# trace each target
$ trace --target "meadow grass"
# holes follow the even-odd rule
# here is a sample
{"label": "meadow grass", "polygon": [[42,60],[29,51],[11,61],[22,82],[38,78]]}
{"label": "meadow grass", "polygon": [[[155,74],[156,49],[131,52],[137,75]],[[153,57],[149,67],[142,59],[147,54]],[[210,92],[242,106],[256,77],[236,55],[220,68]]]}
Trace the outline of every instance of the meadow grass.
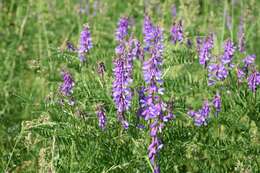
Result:
{"label": "meadow grass", "polygon": [[[255,95],[249,90],[246,83],[240,86],[236,82],[236,74],[232,72],[231,77],[213,87],[207,87],[207,72],[199,65],[197,53],[194,44],[192,50],[183,44],[173,45],[170,41],[169,31],[173,21],[171,14],[171,4],[177,4],[177,19],[183,19],[185,37],[190,38],[195,44],[196,36],[205,36],[212,31],[216,35],[214,54],[221,54],[223,50],[222,44],[229,36],[236,42],[240,15],[245,15],[246,50],[247,54],[257,54],[256,62],[259,71],[260,60],[259,17],[260,2],[256,0],[227,1],[201,0],[186,0],[182,1],[160,0],[141,1],[135,0],[100,0],[96,11],[93,7],[95,0],[89,0],[90,7],[88,13],[80,8],[85,6],[85,0],[80,6],[80,1],[74,0],[55,1],[47,0],[0,0],[0,14],[1,18],[0,27],[0,55],[2,62],[0,66],[0,139],[0,172],[134,172],[138,173],[151,172],[151,166],[146,152],[150,141],[148,130],[135,128],[138,123],[136,116],[138,105],[137,88],[144,84],[140,61],[135,61],[132,87],[134,92],[131,110],[126,114],[130,124],[129,130],[124,130],[117,121],[116,110],[112,97],[113,65],[116,43],[114,39],[115,31],[119,18],[123,16],[132,16],[134,20],[133,33],[139,40],[143,40],[142,29],[145,3],[147,2],[146,11],[151,17],[153,21],[163,27],[165,32],[165,50],[163,60],[164,100],[174,100],[174,113],[177,117],[167,124],[161,136],[164,146],[160,151],[158,160],[162,172],[260,172],[260,93],[258,89]],[[208,125],[201,127],[194,126],[192,119],[186,115],[189,107],[199,108],[202,104],[204,99],[211,99],[216,91],[220,91],[222,98],[222,110],[217,117],[211,115]],[[66,51],[66,40],[78,45],[79,35],[85,22],[89,24],[93,41],[93,46],[85,63],[80,63],[77,54]],[[61,96],[58,91],[62,82],[61,73],[62,68],[70,71],[75,81],[73,96],[76,100],[75,106],[60,106],[59,101]],[[108,121],[106,130],[99,129],[95,109],[98,103],[104,104]],[[106,64],[106,72],[103,80],[97,75],[97,63],[102,61]],[[232,17],[232,31],[227,30],[224,13],[226,9]],[[238,53],[234,56],[237,63],[244,55]],[[144,124],[145,120],[139,120]]]}

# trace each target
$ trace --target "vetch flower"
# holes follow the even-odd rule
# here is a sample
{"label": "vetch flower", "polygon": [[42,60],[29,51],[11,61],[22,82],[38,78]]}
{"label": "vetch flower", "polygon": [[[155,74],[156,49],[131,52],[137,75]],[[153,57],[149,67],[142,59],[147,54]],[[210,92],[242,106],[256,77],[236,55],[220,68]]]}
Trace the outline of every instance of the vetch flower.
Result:
{"label": "vetch flower", "polygon": [[226,79],[228,74],[228,72],[224,65],[220,63],[221,64],[212,64],[208,66],[208,85],[211,86],[215,84],[217,80],[218,81],[222,81]]}
{"label": "vetch flower", "polygon": [[249,55],[247,56],[242,60],[245,66],[245,68],[247,68],[252,64],[254,64],[256,57],[256,55],[252,54],[253,55]]}
{"label": "vetch flower", "polygon": [[86,24],[83,29],[80,35],[79,45],[78,54],[79,52],[79,57],[81,62],[85,61],[85,59],[86,55],[93,46],[92,44],[92,40],[89,28],[90,27]]}
{"label": "vetch flower", "polygon": [[227,65],[231,66],[232,61],[234,53],[235,53],[235,47],[233,43],[229,38],[225,43],[224,46],[224,55],[223,55],[221,60],[223,64],[229,64]]}
{"label": "vetch flower", "polygon": [[116,40],[120,42],[122,42],[124,40],[128,33],[129,22],[127,17],[121,17],[123,18],[119,18],[121,19],[119,20],[116,32]]}
{"label": "vetch flower", "polygon": [[206,69],[208,61],[211,59],[211,49],[212,49],[214,45],[213,34],[211,34],[206,38],[205,38],[202,44],[199,49],[199,63],[205,67]]}
{"label": "vetch flower", "polygon": [[173,25],[171,29],[171,41],[175,44],[178,42],[182,42],[183,40],[183,32],[182,23],[180,20],[178,23],[174,24]]}
{"label": "vetch flower", "polygon": [[74,79],[73,81],[72,77],[70,73],[66,71],[62,71],[63,80],[63,84],[60,87],[60,92],[65,96],[70,96],[72,94],[74,85]]}
{"label": "vetch flower", "polygon": [[214,97],[214,98],[212,102],[213,105],[216,111],[216,115],[218,115],[218,114],[221,110],[221,98],[218,92]]}
{"label": "vetch flower", "polygon": [[253,91],[251,92],[256,92],[256,90],[258,86],[259,84],[260,86],[260,73],[257,71],[253,71],[255,72],[252,72],[249,76],[247,80],[248,82],[248,87]]}
{"label": "vetch flower", "polygon": [[193,110],[188,111],[188,115],[193,118],[194,122],[195,125],[198,126],[207,125],[207,122],[206,121],[209,116],[210,112],[210,109],[208,101],[204,101],[203,107],[197,111],[193,111]]}
{"label": "vetch flower", "polygon": [[113,98],[117,109],[117,113],[118,119],[122,124],[124,127],[128,127],[128,123],[125,120],[124,114],[130,107],[131,106],[132,94],[130,87],[130,85],[132,82],[131,76],[130,72],[132,71],[132,67],[128,64],[126,59],[122,57],[118,57],[114,62],[114,72],[113,91]]}
{"label": "vetch flower", "polygon": [[98,118],[99,126],[102,130],[104,130],[106,125],[106,118],[105,111],[102,105],[99,105],[97,108],[96,113]]}
{"label": "vetch flower", "polygon": [[154,38],[154,30],[155,28],[152,23],[150,17],[146,15],[144,19],[143,26],[144,43],[145,45],[144,50],[147,51],[149,50],[150,46],[151,45]]}
{"label": "vetch flower", "polygon": [[240,84],[245,77],[245,73],[242,69],[238,68],[237,69],[237,74],[238,82],[240,82]]}

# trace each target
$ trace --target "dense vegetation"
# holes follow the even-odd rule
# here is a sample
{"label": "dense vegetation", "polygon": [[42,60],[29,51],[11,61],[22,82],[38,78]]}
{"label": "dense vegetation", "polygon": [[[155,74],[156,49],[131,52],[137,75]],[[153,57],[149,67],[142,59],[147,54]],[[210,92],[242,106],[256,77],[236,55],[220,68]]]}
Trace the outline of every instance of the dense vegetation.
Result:
{"label": "dense vegetation", "polygon": [[[210,0],[89,0],[85,1],[69,0],[60,1],[46,0],[0,0],[0,55],[2,62],[0,66],[0,172],[152,172],[155,167],[160,165],[161,172],[260,172],[260,74],[258,74],[260,62],[259,16],[260,2],[256,0],[234,0],[230,1]],[[126,76],[134,80],[125,82],[130,93],[130,108],[119,106],[114,93],[119,84],[115,80],[115,69],[121,57],[128,56],[131,49],[130,42],[132,38],[140,41],[140,51],[143,55],[136,55],[130,63],[133,68],[126,72]],[[145,102],[149,96],[149,91],[152,90],[151,99],[158,104],[162,101],[167,107],[161,111],[165,117],[173,113],[171,118],[146,118],[146,114],[140,114],[140,90],[144,86]],[[151,39],[148,47],[153,46],[159,59],[158,74],[161,70],[162,85],[156,77],[157,86],[164,88],[164,92],[160,95],[151,86],[153,79],[144,80],[144,73],[153,74],[147,71],[147,62],[154,54],[147,46],[147,36],[158,34]],[[158,138],[150,134],[152,122],[157,120],[164,125],[162,132],[158,134],[159,144],[154,165],[147,153],[151,140]],[[125,17],[128,21],[129,27],[125,37],[119,39],[116,33],[120,27],[120,19]],[[90,35],[93,46],[81,51],[83,31],[87,29]],[[220,60],[225,69],[221,74],[210,70],[210,65],[215,64]],[[144,19],[149,16],[153,26],[151,32],[143,31]],[[205,51],[210,54],[209,59],[203,64],[203,51],[206,43],[214,46]],[[195,118],[200,117],[207,106],[207,102],[211,113],[201,121]],[[220,111],[216,106],[214,100],[218,94],[221,98]],[[232,41],[234,51],[226,49],[228,41]],[[244,50],[241,50],[241,31],[244,35]],[[120,45],[126,46],[122,53],[118,50]],[[215,84],[210,85],[212,76]],[[124,127],[126,120],[129,127]],[[163,52],[159,51],[163,44]],[[80,57],[85,56],[84,62]],[[143,108],[148,108],[147,103]]]}

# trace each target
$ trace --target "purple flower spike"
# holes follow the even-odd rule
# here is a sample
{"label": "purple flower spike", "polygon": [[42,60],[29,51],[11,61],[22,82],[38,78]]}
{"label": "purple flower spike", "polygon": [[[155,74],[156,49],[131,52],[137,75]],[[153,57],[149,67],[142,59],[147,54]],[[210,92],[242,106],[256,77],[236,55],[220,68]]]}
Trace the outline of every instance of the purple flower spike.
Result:
{"label": "purple flower spike", "polygon": [[79,47],[78,51],[80,60],[83,61],[85,60],[85,54],[89,52],[89,50],[93,47],[92,42],[91,36],[89,28],[90,27],[86,24],[83,29],[80,35],[79,46]]}
{"label": "purple flower spike", "polygon": [[225,43],[224,46],[224,55],[223,55],[221,60],[223,64],[228,64],[230,66],[232,62],[233,56],[235,52],[235,47],[233,43],[229,38]]}
{"label": "purple flower spike", "polygon": [[60,87],[60,89],[61,93],[65,96],[69,96],[71,95],[73,91],[72,91],[74,86],[74,82],[72,78],[72,77],[69,72],[63,71],[62,73],[63,79],[63,83]]}
{"label": "purple flower spike", "polygon": [[188,115],[193,118],[194,122],[195,125],[198,126],[207,125],[207,122],[206,121],[209,115],[210,111],[210,109],[208,101],[204,101],[203,107],[199,110],[197,112],[192,110],[188,111]]}
{"label": "purple flower spike", "polygon": [[211,86],[215,84],[217,79],[217,81],[222,81],[226,79],[228,74],[228,72],[224,65],[222,64],[212,64],[208,66],[208,73],[209,71],[208,77],[209,77],[208,81],[208,85]]}
{"label": "purple flower spike", "polygon": [[124,115],[125,112],[129,109],[131,105],[132,95],[131,89],[129,87],[132,82],[131,75],[130,77],[131,66],[127,65],[127,61],[121,57],[118,57],[114,62],[114,76],[115,78],[113,84],[113,97],[118,113],[118,117],[119,121],[124,125],[125,128],[127,126],[125,122]]}
{"label": "purple flower spike", "polygon": [[240,84],[245,77],[245,73],[242,69],[238,68],[237,69],[237,75],[238,81]]}
{"label": "purple flower spike", "polygon": [[180,20],[179,23],[173,25],[171,29],[171,39],[174,44],[176,44],[178,42],[182,42],[183,40],[183,32],[182,23]]}
{"label": "purple flower spike", "polygon": [[99,105],[97,108],[96,114],[97,114],[98,119],[99,123],[99,127],[103,130],[105,129],[106,123],[106,117],[104,109],[102,105]]}
{"label": "purple flower spike", "polygon": [[256,92],[256,90],[258,86],[259,84],[260,86],[260,73],[256,71],[253,72],[253,73],[249,75],[248,80],[247,78],[249,88],[253,91],[251,92]]}
{"label": "purple flower spike", "polygon": [[[200,45],[199,50],[199,63],[205,67],[206,69],[207,65],[207,64],[211,57],[211,49],[212,49],[214,45],[213,34],[211,34],[205,39],[204,40],[202,45]],[[197,39],[197,43],[198,45],[198,41]]]}
{"label": "purple flower spike", "polygon": [[144,41],[145,45],[144,49],[147,51],[148,51],[151,45],[154,38],[154,33],[155,27],[153,25],[149,16],[145,16],[143,25],[143,29]]}
{"label": "purple flower spike", "polygon": [[244,64],[247,69],[251,64],[254,64],[256,57],[256,55],[252,54],[254,55],[249,55],[244,58],[243,61]]}
{"label": "purple flower spike", "polygon": [[116,32],[116,40],[120,42],[122,42],[125,38],[127,36],[128,32],[129,23],[128,19],[129,18],[124,17],[120,18],[120,19],[118,23],[118,26]]}
{"label": "purple flower spike", "polygon": [[221,110],[221,98],[218,92],[214,97],[214,98],[212,102],[214,106],[216,111],[216,115],[218,115],[218,114]]}

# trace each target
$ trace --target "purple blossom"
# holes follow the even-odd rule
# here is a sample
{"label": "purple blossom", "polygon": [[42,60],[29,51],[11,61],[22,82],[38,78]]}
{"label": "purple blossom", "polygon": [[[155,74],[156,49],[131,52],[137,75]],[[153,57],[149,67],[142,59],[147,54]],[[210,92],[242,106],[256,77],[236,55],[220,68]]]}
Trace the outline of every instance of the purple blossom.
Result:
{"label": "purple blossom", "polygon": [[63,71],[62,72],[63,79],[63,83],[60,87],[60,92],[65,96],[69,96],[71,95],[73,91],[72,92],[74,85],[74,79],[73,81],[72,77],[69,72]]}
{"label": "purple blossom", "polygon": [[206,121],[209,115],[210,111],[210,109],[208,101],[204,101],[203,107],[197,111],[193,111],[193,110],[188,111],[188,115],[193,118],[194,122],[194,123],[196,126],[207,125],[207,122]]}
{"label": "purple blossom", "polygon": [[140,41],[139,41],[136,39],[134,39],[133,42],[134,45],[132,49],[132,52],[131,52],[133,56],[134,57],[142,61],[144,60],[144,51],[141,45]]}
{"label": "purple blossom", "polygon": [[255,72],[252,72],[249,76],[247,80],[248,82],[248,87],[254,92],[256,92],[257,86],[260,85],[260,73],[257,71],[253,71]]}
{"label": "purple blossom", "polygon": [[96,114],[97,114],[98,119],[99,123],[99,127],[103,130],[105,129],[106,123],[106,117],[105,112],[103,106],[99,105],[97,108]]}
{"label": "purple blossom", "polygon": [[[147,43],[148,47],[147,51],[151,57],[143,63],[143,69],[144,79],[147,86],[144,90],[145,94],[144,99],[141,99],[142,107],[142,116],[146,119],[144,120],[149,120],[150,124],[150,130],[151,142],[148,148],[148,154],[150,161],[151,165],[153,166],[154,172],[160,172],[159,166],[155,160],[159,150],[162,148],[162,144],[158,137],[158,133],[161,132],[164,125],[163,120],[167,121],[172,118],[171,114],[164,116],[164,111],[166,110],[166,106],[161,99],[160,96],[163,92],[161,74],[162,57],[163,49],[163,30],[159,27],[154,27],[147,16],[144,23],[145,42]],[[151,32],[146,32],[149,30]]]}
{"label": "purple blossom", "polygon": [[216,80],[218,81],[222,81],[226,79],[228,74],[228,72],[224,65],[222,64],[212,64],[208,66],[208,73],[209,71],[208,77],[209,77],[208,81],[208,85],[211,86],[215,84]]}
{"label": "purple blossom", "polygon": [[237,74],[238,82],[240,82],[240,84],[245,77],[245,73],[242,69],[238,68],[237,69]]}
{"label": "purple blossom", "polygon": [[210,60],[211,56],[211,49],[212,49],[214,45],[213,34],[210,34],[205,40],[204,38],[203,44],[200,46],[199,51],[199,63],[205,67],[207,67],[207,62]]}
{"label": "purple blossom", "polygon": [[174,44],[176,44],[178,42],[182,42],[183,40],[183,32],[182,23],[180,20],[179,23],[173,24],[172,28],[171,29],[171,39]]}
{"label": "purple blossom", "polygon": [[214,105],[216,112],[216,116],[221,110],[221,98],[218,92],[214,97],[213,102],[212,100],[213,107]]}
{"label": "purple blossom", "polygon": [[116,40],[120,42],[122,42],[124,40],[128,33],[128,26],[129,28],[128,24],[129,26],[128,18],[124,17],[121,17],[123,18],[119,18],[121,19],[119,20],[116,32]]}
{"label": "purple blossom", "polygon": [[251,55],[246,56],[243,60],[243,62],[245,66],[245,68],[247,68],[252,64],[254,64],[256,57],[257,56],[253,54]]}
{"label": "purple blossom", "polygon": [[233,43],[229,38],[225,43],[224,46],[224,55],[223,55],[221,60],[223,64],[226,64],[231,65],[234,53],[235,53],[235,47]]}
{"label": "purple blossom", "polygon": [[90,32],[89,27],[88,25],[84,25],[84,27],[80,35],[79,45],[78,54],[79,52],[79,57],[81,62],[85,60],[85,54],[89,52],[89,50],[93,47],[92,42],[91,36]]}
{"label": "purple blossom", "polygon": [[143,112],[144,107],[143,106],[145,105],[146,101],[145,92],[145,88],[144,87],[140,87],[138,91],[139,101],[139,108],[137,112],[138,117],[143,117],[144,119]]}
{"label": "purple blossom", "polygon": [[117,109],[117,113],[118,119],[122,124],[124,127],[128,127],[128,123],[125,121],[124,114],[130,107],[131,106],[132,94],[130,87],[130,85],[132,82],[131,76],[130,72],[132,71],[132,66],[128,64],[126,59],[121,57],[118,57],[114,62],[114,72],[113,91],[113,98]]}
{"label": "purple blossom", "polygon": [[148,51],[151,45],[154,38],[155,37],[154,32],[155,27],[153,25],[149,16],[145,16],[143,25],[143,29],[144,41],[145,45],[144,50]]}

